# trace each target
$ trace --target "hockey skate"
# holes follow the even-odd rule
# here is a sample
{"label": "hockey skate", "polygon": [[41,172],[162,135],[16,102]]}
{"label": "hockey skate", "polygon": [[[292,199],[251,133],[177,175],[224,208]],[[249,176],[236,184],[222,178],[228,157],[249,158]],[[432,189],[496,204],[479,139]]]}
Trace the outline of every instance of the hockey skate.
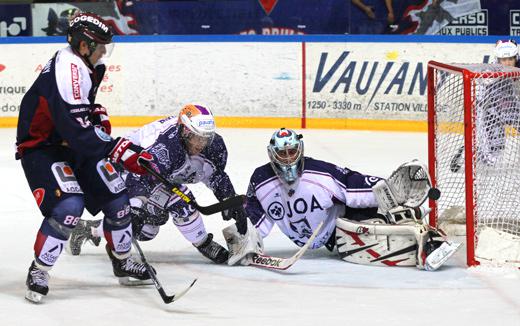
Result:
{"label": "hockey skate", "polygon": [[202,255],[211,260],[217,264],[222,264],[227,262],[229,254],[228,250],[227,250],[219,244],[213,241],[213,234],[209,233],[206,239],[203,243],[198,246],[194,245]]}
{"label": "hockey skate", "polygon": [[85,242],[90,241],[94,246],[99,246],[102,237],[96,237],[92,235],[91,229],[99,227],[102,220],[81,220],[81,218],[79,222],[72,232],[66,247],[67,252],[74,256],[78,256],[81,252],[81,248]]}
{"label": "hockey skate", "polygon": [[36,265],[34,261],[33,261],[29,269],[26,281],[27,289],[25,296],[26,299],[34,303],[38,303],[42,301],[43,296],[47,295],[49,289],[48,286],[48,281],[50,277],[48,272],[39,268]]}
{"label": "hockey skate", "polygon": [[132,257],[120,259],[115,256],[110,248],[107,243],[105,247],[108,255],[112,263],[114,275],[118,277],[120,285],[130,286],[145,285],[149,285],[154,284],[150,276],[146,269],[145,265],[142,263],[134,261]]}

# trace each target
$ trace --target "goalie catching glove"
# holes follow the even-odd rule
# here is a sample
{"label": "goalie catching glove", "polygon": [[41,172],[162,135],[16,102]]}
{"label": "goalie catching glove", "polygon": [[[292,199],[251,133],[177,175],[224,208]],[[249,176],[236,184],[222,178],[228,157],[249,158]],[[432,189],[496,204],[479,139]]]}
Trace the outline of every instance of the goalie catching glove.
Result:
{"label": "goalie catching glove", "polygon": [[399,166],[386,180],[379,181],[372,189],[378,203],[378,212],[386,216],[389,211],[398,207],[409,208],[419,208],[425,201],[431,188],[431,182],[427,167],[416,159]]}
{"label": "goalie catching glove", "polygon": [[109,158],[116,163],[121,163],[125,169],[133,173],[144,175],[148,172],[138,163],[139,159],[142,159],[150,163],[153,159],[152,155],[147,152],[141,147],[134,144],[128,140],[124,138],[119,137],[115,139],[116,143],[115,145],[109,154]]}

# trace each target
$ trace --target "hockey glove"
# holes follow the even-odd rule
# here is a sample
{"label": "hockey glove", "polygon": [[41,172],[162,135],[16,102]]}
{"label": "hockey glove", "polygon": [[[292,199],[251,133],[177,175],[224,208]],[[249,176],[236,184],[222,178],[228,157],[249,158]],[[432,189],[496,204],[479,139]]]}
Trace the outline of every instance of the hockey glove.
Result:
{"label": "hockey glove", "polygon": [[247,215],[247,214],[243,206],[238,206],[222,211],[222,214],[223,220],[227,221],[231,219],[233,219],[237,221],[240,220],[244,219]]}
{"label": "hockey glove", "polygon": [[244,234],[246,233],[247,229],[247,214],[243,206],[238,206],[222,211],[222,216],[225,221],[232,219],[236,220],[236,225],[239,233],[243,235]]}
{"label": "hockey glove", "polygon": [[116,144],[109,154],[109,157],[113,162],[122,164],[124,168],[130,172],[143,175],[147,173],[145,169],[138,163],[138,159],[143,159],[146,161],[151,162],[153,159],[152,155],[147,152],[141,147],[134,144],[128,140],[124,138],[119,137],[115,139],[117,140]]}
{"label": "hockey glove", "polygon": [[99,104],[94,104],[91,110],[91,119],[94,126],[99,128],[107,134],[110,135],[111,133],[111,123],[110,123],[108,114],[106,108],[104,107]]}

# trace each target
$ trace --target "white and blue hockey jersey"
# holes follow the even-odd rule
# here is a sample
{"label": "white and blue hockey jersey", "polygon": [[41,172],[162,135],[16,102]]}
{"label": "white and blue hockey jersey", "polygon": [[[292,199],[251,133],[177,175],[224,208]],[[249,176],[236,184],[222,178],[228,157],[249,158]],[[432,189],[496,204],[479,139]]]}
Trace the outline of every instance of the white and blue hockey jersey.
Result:
{"label": "white and blue hockey jersey", "polygon": [[[227,163],[227,150],[223,138],[216,133],[212,142],[198,155],[188,155],[178,131],[177,116],[172,116],[148,124],[126,135],[131,142],[145,148],[153,157],[153,162],[161,175],[165,176],[170,182],[178,185],[202,182],[213,191],[217,199],[221,200],[235,195],[235,191],[228,175],[224,170]],[[153,177],[131,174],[127,177],[126,184],[131,194],[148,192],[156,186],[157,182]]]}
{"label": "white and blue hockey jersey", "polygon": [[247,195],[247,201],[246,210],[253,224],[262,237],[267,237],[275,223],[284,234],[299,246],[303,246],[312,234],[317,226],[323,221],[324,225],[312,244],[311,248],[315,249],[324,246],[335,232],[335,219],[345,214],[345,208],[361,209],[378,207],[376,200],[371,188],[382,178],[362,174],[326,162],[304,157],[304,170],[298,181],[290,188],[277,177],[270,164],[266,164],[256,169],[251,177]]}

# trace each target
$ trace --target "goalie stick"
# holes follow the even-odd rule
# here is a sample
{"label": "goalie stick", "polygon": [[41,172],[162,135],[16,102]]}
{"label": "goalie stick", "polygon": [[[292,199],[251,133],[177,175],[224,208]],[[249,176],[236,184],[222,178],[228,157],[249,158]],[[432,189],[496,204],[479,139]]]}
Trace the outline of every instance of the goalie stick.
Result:
{"label": "goalie stick", "polygon": [[145,267],[150,276],[164,303],[168,304],[178,300],[188,292],[193,286],[198,279],[194,279],[192,283],[188,287],[182,291],[178,293],[168,296],[165,291],[158,279],[154,271],[151,266],[147,262],[143,252],[138,243],[134,238],[133,243],[135,248],[136,248]]}
{"label": "goalie stick", "polygon": [[323,222],[321,222],[308,240],[305,245],[300,248],[294,255],[288,258],[282,258],[261,254],[254,254],[250,259],[250,265],[258,267],[276,270],[285,270],[291,267],[296,261],[300,259],[314,240],[318,233],[321,229]]}
{"label": "goalie stick", "polygon": [[175,194],[187,203],[190,204],[197,210],[204,215],[211,215],[222,211],[231,208],[238,206],[243,205],[245,196],[241,195],[231,197],[222,201],[218,203],[207,206],[201,206],[197,204],[194,200],[192,200],[183,192],[176,186],[170,182],[164,177],[157,172],[149,165],[148,161],[144,160],[140,158],[139,163],[148,173],[155,177]]}

